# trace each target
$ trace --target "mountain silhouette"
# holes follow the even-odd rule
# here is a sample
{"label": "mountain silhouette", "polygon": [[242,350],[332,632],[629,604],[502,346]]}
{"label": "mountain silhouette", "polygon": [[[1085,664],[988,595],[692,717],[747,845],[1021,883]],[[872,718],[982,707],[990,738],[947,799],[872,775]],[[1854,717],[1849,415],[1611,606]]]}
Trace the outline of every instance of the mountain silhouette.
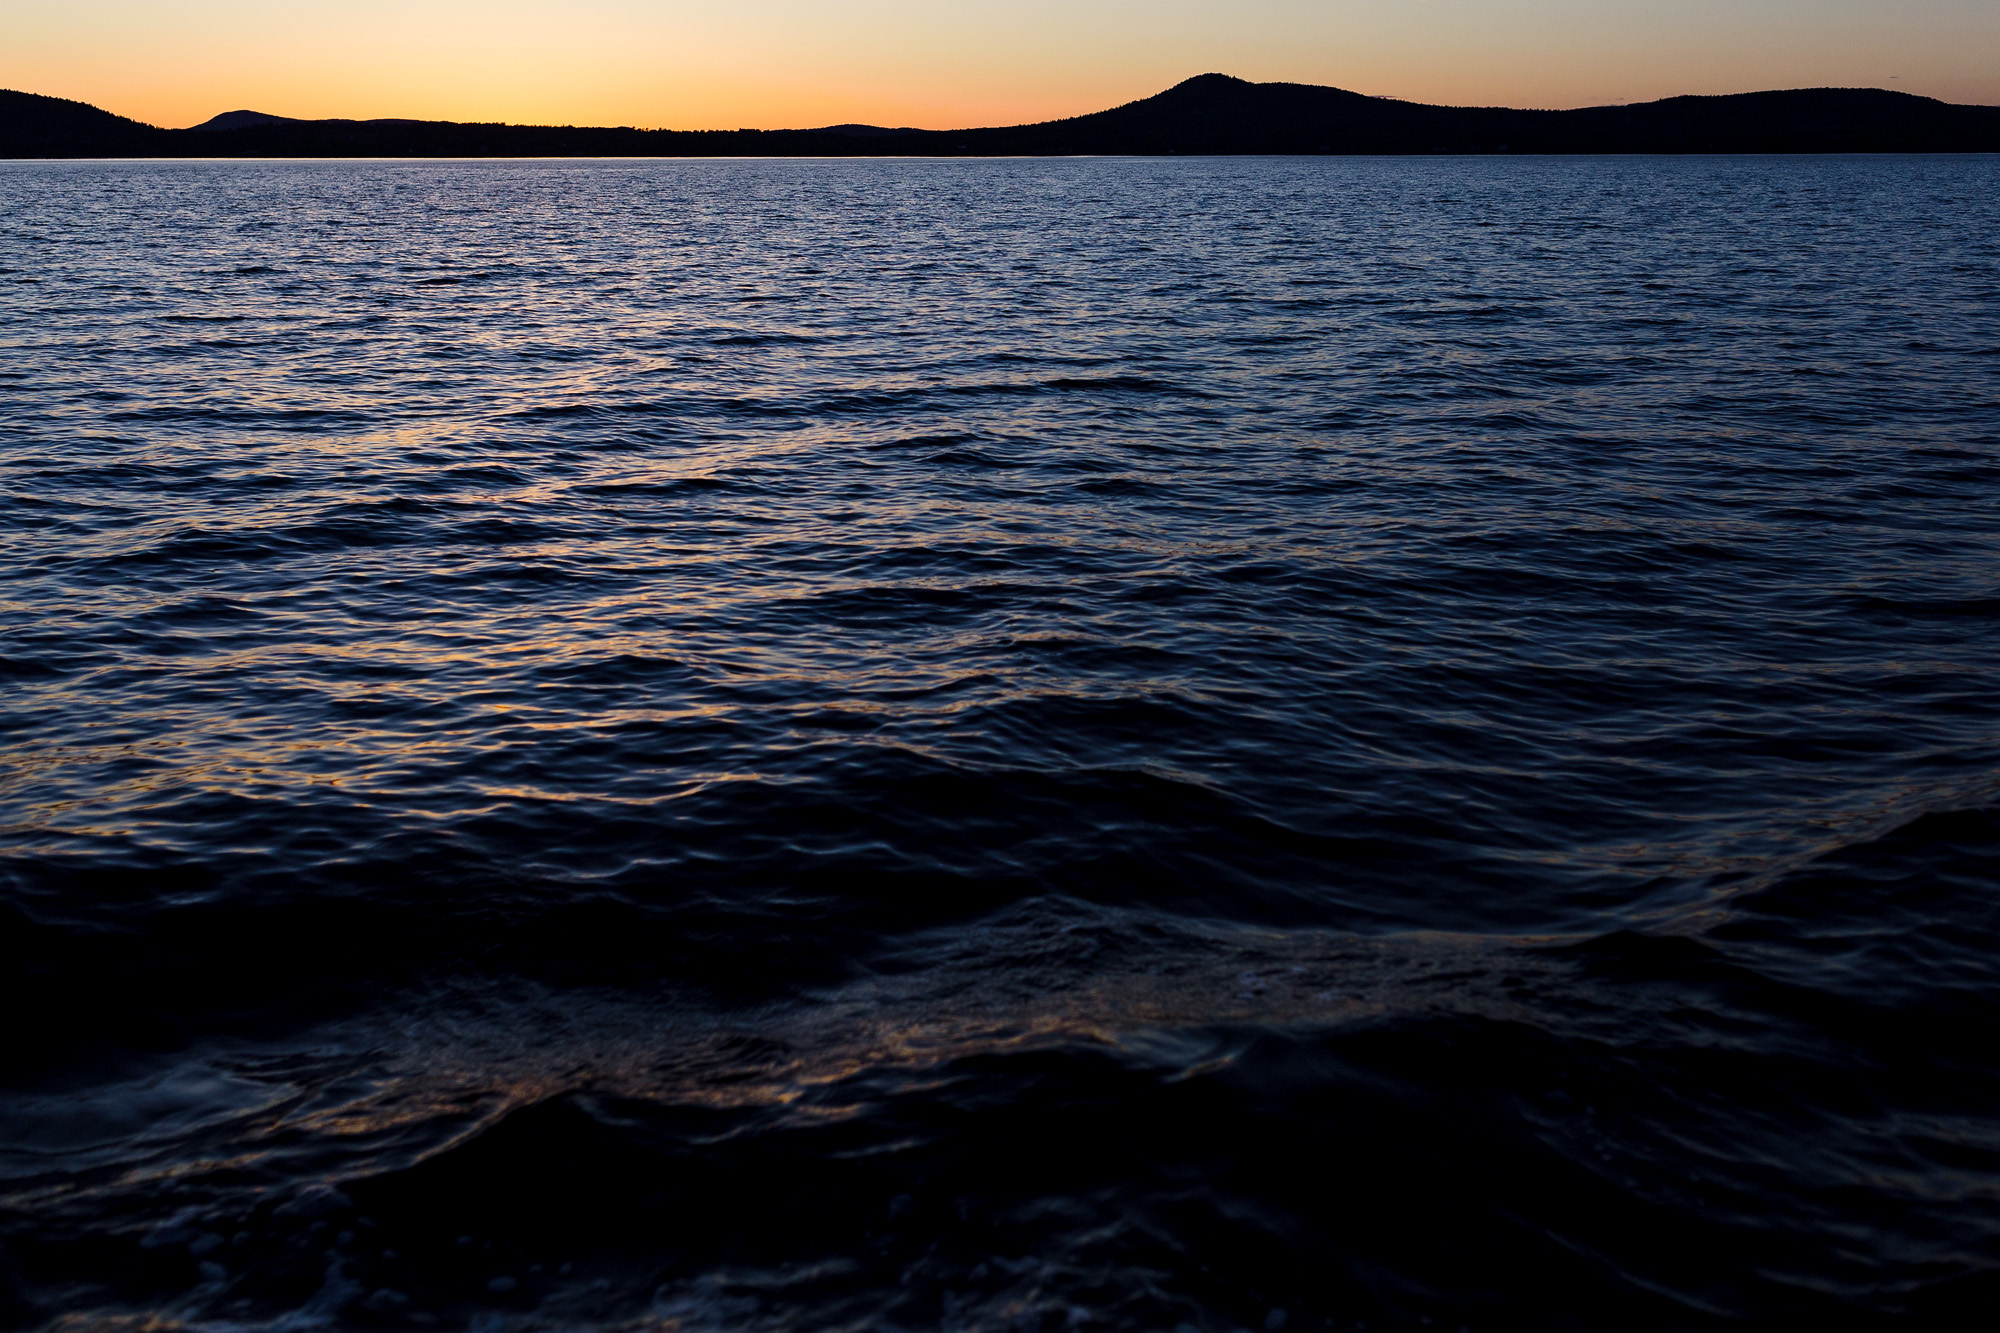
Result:
{"label": "mountain silhouette", "polygon": [[1043,155],[1553,153],[2000,152],[2000,107],[1959,105],[1880,89],[1811,89],[1678,97],[1637,104],[1554,111],[1431,106],[1304,84],[1254,82],[1206,73],[1148,98],[1096,113],[1038,124],[944,131],[847,125],[798,130],[683,131],[400,120],[298,120],[245,110],[224,113],[190,130],[160,130],[75,101],[0,90],[0,156],[284,157]]}
{"label": "mountain silhouette", "polygon": [[856,137],[875,137],[920,134],[925,132],[909,127],[891,128],[862,124],[841,124],[823,127],[809,132],[816,133],[846,135]]}
{"label": "mountain silhouette", "polygon": [[278,116],[251,110],[236,110],[223,113],[191,128],[196,131],[230,130],[253,126],[307,123],[294,118]]}

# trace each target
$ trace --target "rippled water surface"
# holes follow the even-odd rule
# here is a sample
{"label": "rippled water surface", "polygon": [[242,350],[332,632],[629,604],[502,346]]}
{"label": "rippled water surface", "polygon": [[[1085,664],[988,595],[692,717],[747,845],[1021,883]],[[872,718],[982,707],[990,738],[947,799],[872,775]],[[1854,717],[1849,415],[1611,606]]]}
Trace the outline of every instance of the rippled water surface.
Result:
{"label": "rippled water surface", "polygon": [[114,1319],[221,1327],[805,1329],[1990,1327],[2000,1286],[2000,169],[1994,158],[0,164],[0,990],[0,1325]]}

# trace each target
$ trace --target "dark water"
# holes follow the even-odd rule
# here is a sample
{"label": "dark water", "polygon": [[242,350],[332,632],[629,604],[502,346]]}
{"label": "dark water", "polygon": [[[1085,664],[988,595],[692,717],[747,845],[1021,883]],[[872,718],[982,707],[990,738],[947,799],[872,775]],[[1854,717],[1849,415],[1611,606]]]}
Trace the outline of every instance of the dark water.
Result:
{"label": "dark water", "polygon": [[2000,160],[1816,159],[0,165],[1,729],[0,1322],[161,1328],[1084,1329],[1991,1327],[2000,1291]]}

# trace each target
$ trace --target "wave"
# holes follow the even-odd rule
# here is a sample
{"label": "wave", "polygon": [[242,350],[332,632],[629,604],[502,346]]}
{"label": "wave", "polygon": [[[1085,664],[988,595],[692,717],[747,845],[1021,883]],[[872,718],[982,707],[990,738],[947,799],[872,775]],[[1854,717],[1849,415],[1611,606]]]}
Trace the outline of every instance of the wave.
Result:
{"label": "wave", "polygon": [[1992,523],[1996,402],[1964,373],[1997,333],[1964,275],[1989,271],[1995,195],[1971,159],[906,161],[22,166],[0,174],[0,232],[67,248],[9,291],[0,797],[0,1326],[996,1328],[1984,1327],[2000,1269],[1997,1147]]}

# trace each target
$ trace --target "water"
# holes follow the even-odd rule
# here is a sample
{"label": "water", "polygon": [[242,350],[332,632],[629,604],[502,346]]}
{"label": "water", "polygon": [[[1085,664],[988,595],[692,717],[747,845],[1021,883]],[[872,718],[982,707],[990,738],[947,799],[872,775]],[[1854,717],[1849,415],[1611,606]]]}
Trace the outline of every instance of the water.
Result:
{"label": "water", "polygon": [[0,616],[5,1042],[0,1092],[0,1322],[205,1327],[812,1329],[1985,1327],[2000,1289],[2000,161],[1962,158],[0,164]]}

